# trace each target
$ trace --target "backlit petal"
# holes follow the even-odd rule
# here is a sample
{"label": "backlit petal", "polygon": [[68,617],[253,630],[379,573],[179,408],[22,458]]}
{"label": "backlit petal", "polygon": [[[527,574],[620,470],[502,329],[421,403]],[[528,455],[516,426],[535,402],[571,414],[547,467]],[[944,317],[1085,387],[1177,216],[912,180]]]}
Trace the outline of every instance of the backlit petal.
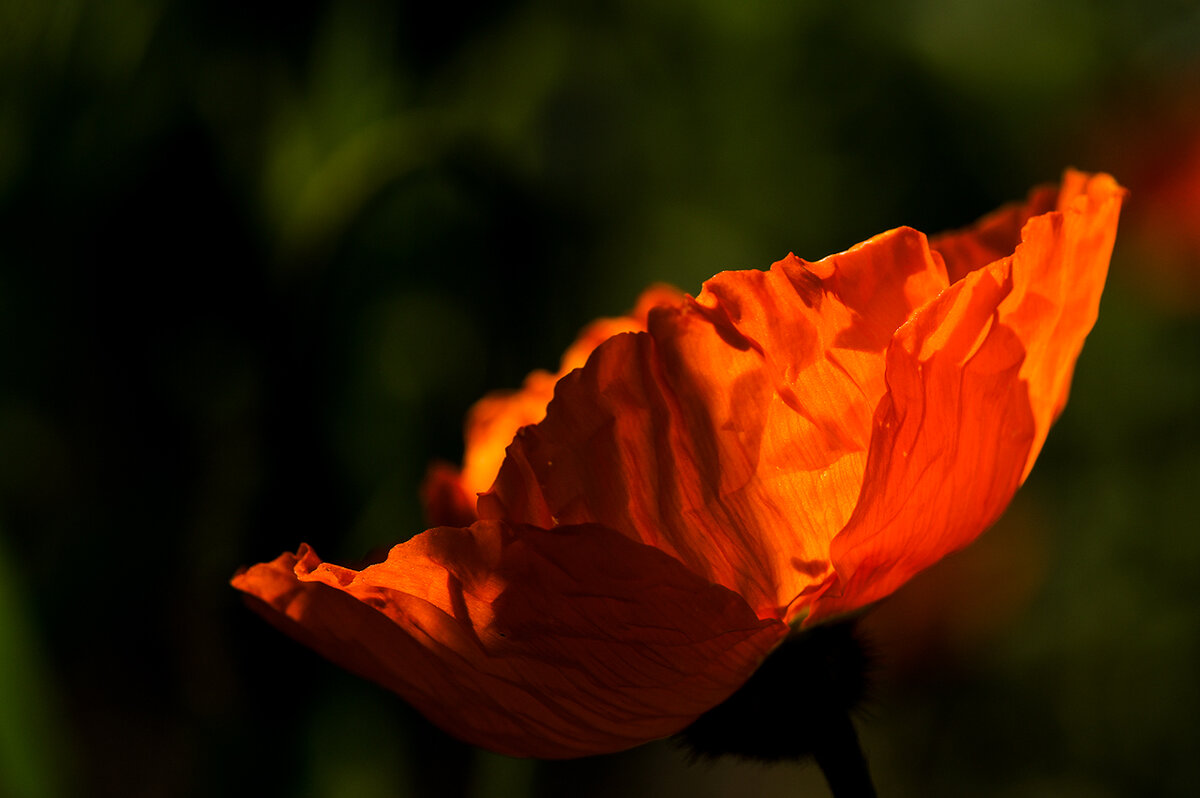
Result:
{"label": "backlit petal", "polygon": [[1117,222],[1125,191],[1108,175],[1090,176],[1070,170],[1065,177],[1055,211],[1032,218],[1024,230],[1023,240],[1012,257],[1012,291],[1000,309],[1002,322],[1017,332],[1028,353],[1019,377],[1027,383],[1038,429],[1021,479],[1028,475],[1052,425],[1065,406],[1076,362],[1086,337],[1095,324],[1117,230]]}
{"label": "backlit petal", "polygon": [[1026,476],[1066,398],[1076,357],[1095,319],[1124,192],[1108,177],[1068,172],[1061,188],[1039,190],[968,229],[932,239],[903,227],[813,264],[791,256],[765,271],[727,272],[712,278],[694,300],[670,289],[651,289],[631,316],[592,324],[565,355],[558,373],[534,372],[520,392],[484,398],[470,413],[463,473],[447,466],[433,469],[423,493],[431,518],[448,522],[392,549],[386,561],[356,571],[321,562],[307,547],[239,573],[233,581],[273,623],[335,661],[396,691],[451,734],[508,755],[568,757],[618,750],[676,732],[736,690],[797,620],[809,624],[868,605],[974,538],[996,519]]}
{"label": "backlit petal", "polygon": [[465,491],[460,471],[452,465],[442,462],[435,462],[429,468],[420,490],[421,502],[425,512],[426,522],[432,526],[468,526],[477,519],[474,495],[468,496]]}
{"label": "backlit petal", "polygon": [[1109,175],[1089,175],[1068,169],[1061,185],[1035,189],[1026,203],[998,210],[968,229],[932,238],[931,247],[944,258],[952,280],[1001,260],[1011,263],[1013,288],[1000,311],[1005,323],[1016,330],[1029,353],[1019,378],[1028,382],[1038,430],[1025,469],[1026,477],[1043,445],[1050,426],[1065,406],[1075,362],[1096,319],[1116,233],[1118,216],[1125,192]]}
{"label": "backlit petal", "polygon": [[[600,319],[588,325],[566,351],[556,374],[538,370],[530,374],[519,391],[501,391],[490,394],[477,402],[468,413],[465,431],[465,448],[463,468],[460,476],[462,493],[473,503],[476,495],[490,488],[503,460],[505,450],[519,428],[540,421],[553,394],[555,384],[562,376],[583,365],[594,349],[607,338],[623,332],[644,330],[649,310],[659,305],[677,302],[681,295],[676,289],[662,285],[655,285],[643,292],[634,309],[628,316]],[[427,514],[433,523],[452,523],[433,514],[433,507],[427,507]]]}
{"label": "backlit petal", "polygon": [[[965,270],[963,278],[901,328],[887,359],[888,392],[878,409],[862,494],[846,529],[834,539],[831,550],[837,574],[811,610],[808,622],[858,608],[886,595],[943,556],[968,544],[998,517],[1032,467],[1052,422],[1064,406],[1074,363],[1094,322],[1110,258],[1123,191],[1110,177],[1068,172],[1053,211],[1028,218],[1014,253],[986,265],[970,261],[988,248],[969,244],[970,232],[937,240],[957,254],[946,257],[952,271]],[[1018,209],[985,219],[980,227],[982,240],[1025,212]],[[1050,200],[1036,192],[1030,205],[1039,208]]]}
{"label": "backlit petal", "polygon": [[843,253],[809,265],[792,256],[766,271],[727,272],[708,282],[699,298],[653,310],[646,334],[617,336],[599,347],[585,367],[560,381],[544,422],[523,430],[513,442],[492,493],[480,497],[479,515],[539,525],[597,522],[674,555],[693,571],[742,594],[761,616],[781,615],[794,597],[820,584],[829,573],[829,542],[849,516],[860,489],[874,407],[883,391],[883,353],[894,331],[916,307],[946,286],[944,270],[917,232],[900,228]]}
{"label": "backlit petal", "polygon": [[1017,379],[1026,352],[1015,332],[997,321],[997,309],[1009,290],[988,269],[968,274],[902,328],[887,356],[887,392],[878,409],[861,495],[850,521],[832,542],[831,553],[838,575],[810,610],[808,624],[838,613],[854,610],[891,593],[916,573],[971,541],[999,515],[1017,489],[1034,435],[1034,421],[1025,385]]}
{"label": "backlit petal", "polygon": [[233,585],[258,599],[255,607],[277,626],[335,662],[397,692],[442,728],[466,741],[509,755],[561,758],[620,750],[677,732],[740,686],[788,630],[779,621],[758,619],[740,596],[696,576],[665,554],[597,526],[564,527],[551,532],[483,520],[466,529],[435,528],[393,548],[386,561],[357,572],[320,561],[308,547],[239,573]]}
{"label": "backlit petal", "polygon": [[1057,185],[1035,187],[1025,202],[1009,204],[985,216],[967,228],[940,234],[930,238],[930,247],[943,258],[951,282],[956,282],[975,270],[1011,255],[1021,240],[1022,231],[1027,221],[1034,216],[1055,210],[1061,188]]}

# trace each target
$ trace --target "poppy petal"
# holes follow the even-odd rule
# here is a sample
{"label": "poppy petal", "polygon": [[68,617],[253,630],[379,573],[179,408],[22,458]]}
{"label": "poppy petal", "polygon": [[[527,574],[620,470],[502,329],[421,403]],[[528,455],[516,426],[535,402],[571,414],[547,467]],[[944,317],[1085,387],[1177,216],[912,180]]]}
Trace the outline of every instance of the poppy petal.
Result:
{"label": "poppy petal", "polygon": [[675,733],[737,689],[788,630],[778,620],[759,620],[739,595],[701,579],[667,555],[597,525],[566,527],[551,531],[482,520],[468,528],[435,528],[393,548],[386,561],[357,571],[321,562],[308,546],[237,574],[234,586],[254,597],[256,609],[281,629],[342,666],[394,690],[449,734],[506,755],[562,758],[616,751]]}
{"label": "poppy petal", "polygon": [[998,210],[968,229],[933,237],[930,245],[945,260],[951,279],[956,280],[973,270],[1011,261],[1013,288],[1001,311],[1005,323],[1015,329],[1025,343],[1029,355],[1019,377],[1029,383],[1038,431],[1023,474],[1027,477],[1053,423],[1065,405],[1075,363],[1086,336],[1095,323],[1117,229],[1118,215],[1126,192],[1108,174],[1091,175],[1068,169],[1061,185],[1035,189],[1026,203]]}
{"label": "poppy petal", "polygon": [[504,452],[517,430],[526,425],[536,423],[544,417],[547,405],[552,397],[557,377],[549,372],[539,370],[528,374],[520,391],[492,392],[476,402],[468,412],[465,429],[465,448],[461,475],[462,493],[472,500],[480,493],[489,489],[504,459]]}
{"label": "poppy petal", "polygon": [[[477,495],[491,487],[504,457],[504,450],[521,427],[538,422],[544,417],[547,405],[552,398],[555,384],[562,376],[583,365],[594,349],[610,337],[623,332],[644,330],[649,311],[658,305],[676,303],[682,295],[678,290],[666,285],[655,285],[643,292],[630,315],[596,320],[584,328],[564,354],[557,375],[541,370],[530,373],[519,391],[496,391],[479,400],[469,411],[465,428],[465,448],[460,491],[473,504]],[[461,525],[434,514],[435,506],[427,506],[427,514],[435,524]],[[444,477],[445,473],[431,476]]]}
{"label": "poppy petal", "polygon": [[1034,421],[1026,388],[1017,378],[1026,353],[1021,340],[1011,329],[997,322],[997,309],[1010,288],[985,269],[970,274],[919,313],[900,331],[887,356],[887,393],[879,405],[860,498],[849,523],[832,541],[831,554],[837,576],[811,606],[806,625],[862,607],[894,591],[919,571],[972,540],[1002,512],[1016,490],[1034,435]]}
{"label": "poppy petal", "polygon": [[445,462],[435,462],[429,468],[420,489],[421,503],[424,509],[426,521],[429,526],[468,526],[477,519],[475,508],[475,497],[466,494],[461,473],[459,469]]}
{"label": "poppy petal", "polygon": [[[888,393],[878,407],[861,497],[852,517],[830,546],[837,575],[811,609],[806,624],[861,607],[886,595],[943,556],[967,545],[996,519],[1033,466],[1051,424],[1064,406],[1074,363],[1094,323],[1112,249],[1123,191],[1110,177],[1068,172],[1055,202],[1058,209],[1027,219],[1014,254],[982,266],[952,254],[947,260],[952,271],[966,268],[965,276],[899,330],[887,359]],[[950,251],[977,256],[988,248],[967,246],[967,234],[958,235]],[[982,238],[998,228],[1003,216],[984,221]],[[1035,194],[1031,207],[1047,202],[1043,194]]]}
{"label": "poppy petal", "polygon": [[1006,205],[985,216],[967,228],[943,233],[930,237],[930,247],[943,258],[951,282],[956,282],[975,270],[1011,255],[1020,242],[1023,228],[1031,217],[1055,210],[1061,190],[1059,184],[1034,188],[1025,202]]}
{"label": "poppy petal", "polygon": [[848,518],[859,493],[874,408],[884,388],[882,355],[896,326],[946,285],[945,271],[918,232],[903,228],[811,265],[792,256],[767,271],[727,272],[708,282],[699,298],[652,310],[646,334],[616,336],[599,347],[584,368],[560,380],[544,421],[521,431],[511,445],[492,492],[479,497],[479,516],[543,526],[594,521],[670,553],[694,571],[745,596],[760,616],[782,615],[794,596],[821,584],[829,572],[828,543]]}
{"label": "poppy petal", "polygon": [[1119,211],[1126,192],[1108,175],[1092,176],[1068,170],[1057,200],[1057,211],[1031,218],[1022,235],[1023,239],[1011,259],[1013,289],[1000,308],[1002,322],[1016,331],[1028,353],[1019,378],[1027,383],[1038,428],[1021,479],[1027,477],[1052,425],[1065,407],[1076,360],[1096,320],[1116,234]]}
{"label": "poppy petal", "polygon": [[806,469],[820,468],[845,453],[866,450],[874,407],[884,389],[882,355],[896,330],[918,306],[931,299],[948,285],[943,265],[933,258],[924,236],[911,228],[897,228],[813,264],[792,256],[773,265],[770,271],[725,272],[708,281],[696,302],[728,341],[750,347],[758,353],[778,395],[792,410],[811,422],[812,429],[805,437]]}

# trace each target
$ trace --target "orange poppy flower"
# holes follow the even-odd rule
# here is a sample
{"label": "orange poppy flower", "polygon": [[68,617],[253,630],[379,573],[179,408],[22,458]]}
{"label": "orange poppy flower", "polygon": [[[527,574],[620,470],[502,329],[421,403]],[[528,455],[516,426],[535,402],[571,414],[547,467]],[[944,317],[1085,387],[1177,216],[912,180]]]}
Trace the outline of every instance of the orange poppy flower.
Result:
{"label": "orange poppy flower", "polygon": [[[865,607],[975,537],[996,519],[1027,475],[1066,399],[1075,360],[1096,316],[1124,191],[1109,177],[1069,172],[1060,186],[1035,190],[1026,203],[1002,209],[969,229],[932,238],[902,227],[812,264],[790,256],[765,271],[724,272],[709,280],[696,299],[655,288],[631,317],[585,333],[556,378],[536,374],[517,395],[486,399],[472,412],[464,473],[436,472],[427,487],[431,515],[459,518],[393,547],[386,560],[358,571],[322,562],[309,547],[242,571],[232,581],[273,624],[340,664],[395,691],[449,733],[503,754],[559,758],[615,751],[676,733],[735,691],[792,629]],[[473,507],[466,497],[488,486]]]}
{"label": "orange poppy flower", "polygon": [[596,320],[587,326],[565,353],[556,375],[539,369],[528,375],[521,390],[493,392],[479,401],[468,412],[466,425],[464,463],[461,471],[447,464],[438,463],[431,468],[422,491],[427,518],[431,525],[466,526],[476,520],[475,497],[491,486],[501,466],[506,448],[520,428],[542,421],[558,380],[577,368],[582,367],[593,350],[607,339],[620,333],[645,331],[647,316],[652,308],[681,301],[684,295],[673,287],[657,285],[645,290],[630,316]]}

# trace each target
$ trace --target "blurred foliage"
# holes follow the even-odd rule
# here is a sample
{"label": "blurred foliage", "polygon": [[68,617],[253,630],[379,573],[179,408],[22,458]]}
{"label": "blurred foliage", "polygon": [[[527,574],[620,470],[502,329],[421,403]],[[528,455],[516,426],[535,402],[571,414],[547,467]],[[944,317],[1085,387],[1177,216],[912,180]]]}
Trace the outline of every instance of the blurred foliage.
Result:
{"label": "blurred foliage", "polygon": [[[668,743],[578,763],[524,763],[475,752],[445,739],[400,702],[326,664],[253,618],[226,584],[234,568],[310,541],[327,558],[351,561],[423,528],[415,493],[430,459],[458,459],[462,413],[486,389],[516,386],[530,368],[552,366],[577,329],[593,316],[623,313],[646,283],[668,281],[690,291],[721,268],[764,267],[792,251],[812,260],[902,223],[930,232],[961,225],[1071,166],[1116,170],[1139,197],[1138,158],[1172,116],[1156,117],[1159,98],[1199,97],[1200,11],[1181,0],[967,2],[554,2],[506,0],[481,7],[343,0],[235,4],[227,0],[10,0],[0,5],[0,553],[11,574],[0,593],[0,794],[398,796],[823,794],[813,768],[694,765]],[[1100,322],[1080,364],[1071,403],[1008,522],[1034,531],[945,564],[971,576],[930,576],[915,638],[937,644],[909,650],[861,724],[883,795],[1190,796],[1200,700],[1200,542],[1193,494],[1200,481],[1200,301],[1177,286],[1199,286],[1200,252],[1163,262],[1123,229]],[[977,606],[988,628],[970,633],[936,609]]]}
{"label": "blurred foliage", "polygon": [[[63,757],[59,707],[45,677],[47,669],[42,648],[28,622],[29,613],[23,581],[16,569],[10,569],[8,576],[0,585],[0,650],[5,654],[0,660],[0,721],[0,784],[6,793],[33,798],[48,798],[62,794],[70,772],[56,767],[55,762]],[[0,547],[0,563],[12,563],[6,551]]]}

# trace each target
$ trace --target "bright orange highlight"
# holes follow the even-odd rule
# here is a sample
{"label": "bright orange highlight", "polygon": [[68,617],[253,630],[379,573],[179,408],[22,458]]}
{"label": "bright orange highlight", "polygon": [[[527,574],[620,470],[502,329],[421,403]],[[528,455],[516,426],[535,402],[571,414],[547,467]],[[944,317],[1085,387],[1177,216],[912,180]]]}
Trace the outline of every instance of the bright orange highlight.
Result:
{"label": "bright orange highlight", "polygon": [[1002,209],[969,229],[930,239],[904,227],[812,264],[790,255],[767,271],[725,272],[711,279],[697,298],[653,288],[630,317],[591,326],[569,351],[557,376],[536,372],[516,394],[481,400],[469,416],[464,470],[435,469],[425,489],[434,528],[392,549],[386,561],[358,572],[321,562],[307,547],[242,571],[233,579],[270,621],[338,663],[396,691],[452,735],[512,756],[570,757],[618,750],[674,733],[735,691],[792,628],[858,609],[891,593],[921,570],[970,542],[997,518],[1027,475],[1065,401],[1075,361],[1096,317],[1124,192],[1110,177],[1070,171],[1060,187],[1036,190],[1026,203]]}

